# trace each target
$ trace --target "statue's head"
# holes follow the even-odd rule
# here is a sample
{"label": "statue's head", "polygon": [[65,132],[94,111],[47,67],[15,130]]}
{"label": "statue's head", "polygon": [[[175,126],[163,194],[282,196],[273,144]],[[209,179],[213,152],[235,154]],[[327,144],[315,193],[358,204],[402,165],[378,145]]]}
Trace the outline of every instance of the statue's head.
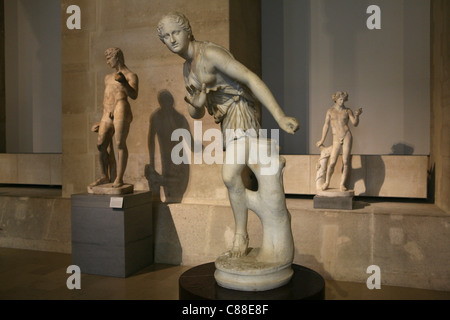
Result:
{"label": "statue's head", "polygon": [[164,24],[167,20],[177,23],[188,35],[189,40],[193,41],[194,37],[192,31],[189,20],[187,18],[184,14],[177,12],[172,12],[163,16],[159,22],[157,27],[158,35],[161,41],[164,42],[164,36],[162,31]]}
{"label": "statue's head", "polygon": [[[121,49],[116,47],[111,47],[113,48],[109,48],[104,52],[105,58],[106,56],[107,61],[114,58],[123,65],[124,65],[124,57],[123,53]],[[114,67],[113,65],[112,67]]]}
{"label": "statue's head", "polygon": [[337,91],[337,92],[333,94],[332,99],[333,102],[337,102],[338,99],[342,98],[344,102],[347,101],[348,101],[348,94],[347,92]]}

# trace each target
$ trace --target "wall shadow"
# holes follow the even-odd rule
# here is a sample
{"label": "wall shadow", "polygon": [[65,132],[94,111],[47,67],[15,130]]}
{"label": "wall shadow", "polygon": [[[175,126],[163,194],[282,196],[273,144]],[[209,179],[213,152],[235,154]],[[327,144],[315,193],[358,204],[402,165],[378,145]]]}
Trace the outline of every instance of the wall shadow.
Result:
{"label": "wall shadow", "polygon": [[311,44],[311,1],[284,1],[285,11],[285,17],[284,44],[285,50],[284,54],[285,64],[288,67],[285,72],[285,93],[283,109],[287,115],[296,117],[300,124],[300,129],[294,136],[281,130],[279,134],[283,137],[281,147],[281,153],[288,154],[300,155],[309,153],[310,125],[310,104]]}
{"label": "wall shadow", "polygon": [[[279,134],[279,143],[282,154],[297,155],[308,154],[309,146],[309,132],[310,98],[309,94],[310,90],[310,40],[311,27],[310,14],[311,6],[309,0],[287,1],[263,0],[262,5],[262,78],[287,116],[296,117],[300,124],[300,130],[294,135],[289,134],[280,129]],[[270,132],[272,128],[279,131],[279,126],[268,110],[263,106],[262,113],[262,127]]]}
{"label": "wall shadow", "polygon": [[[171,137],[173,132],[178,129],[184,129],[190,132],[187,119],[174,108],[174,99],[172,94],[167,90],[162,90],[158,92],[158,100],[160,107],[150,115],[148,138],[149,163],[145,167],[145,176],[148,182],[149,189],[152,191],[153,202],[152,206],[153,214],[153,224],[155,245],[154,248],[154,259],[156,263],[163,263],[177,265],[182,264],[182,248],[172,216],[169,204],[181,202],[188,185],[190,169],[189,164],[183,164],[177,165],[172,161],[171,155],[172,150],[180,141],[171,141]],[[156,170],[160,168],[160,173]]]}
{"label": "wall shadow", "polygon": [[[355,187],[356,183],[362,180],[364,187],[365,192],[360,196],[364,196],[364,194],[367,194],[367,190],[368,186],[366,179],[366,170],[367,170],[366,166],[362,160],[361,167],[356,169],[352,167],[352,161],[350,161],[350,172],[348,180],[349,180],[347,187],[351,190],[355,190]],[[355,199],[353,203],[353,209],[361,209],[369,205],[367,202],[360,201]]]}
{"label": "wall shadow", "polygon": [[347,188],[351,190],[355,189],[356,182],[362,180],[364,184],[365,190],[367,190],[367,186],[365,178],[365,173],[366,169],[364,164],[362,162],[361,167],[356,169],[352,167],[352,159],[353,155],[351,155],[350,160],[350,173],[348,179],[348,183]]}
{"label": "wall shadow", "polygon": [[[378,197],[386,177],[386,170],[384,162],[381,155],[369,155],[365,157],[365,161],[361,161],[361,168],[356,168],[358,169],[351,168],[348,186],[349,188],[354,190],[357,182],[362,180],[366,191],[358,195],[361,196]],[[406,143],[396,143],[391,148],[392,152],[388,155],[410,155],[414,154],[414,146]],[[429,185],[432,178],[432,172],[429,172]]]}
{"label": "wall shadow", "polygon": [[391,155],[413,155],[415,148],[414,150],[414,146],[406,143],[400,143],[402,142],[394,144],[391,148]]}
{"label": "wall shadow", "polygon": [[435,164],[433,163],[430,167],[430,168],[427,172],[427,201],[430,203],[435,203],[435,185],[436,181],[435,174]]}
{"label": "wall shadow", "polygon": [[[361,161],[361,167],[356,169],[352,167],[350,171],[349,181],[348,186],[349,189],[355,190],[357,182],[362,181],[365,191],[357,196],[363,196],[376,197],[380,195],[380,192],[385,180],[386,175],[386,171],[385,164],[383,160],[381,155],[371,155],[369,156],[365,156],[365,161]],[[362,202],[357,205],[356,209],[361,208]],[[369,170],[373,170],[370,173]]]}
{"label": "wall shadow", "polygon": [[[148,140],[149,159],[150,163],[145,166],[145,175],[150,189],[153,193],[153,195],[161,199],[161,189],[164,194],[164,202],[168,203],[173,202],[177,203],[181,202],[188,185],[189,179],[190,168],[189,164],[183,164],[177,165],[172,161],[171,156],[172,149],[181,142],[177,141],[171,141],[171,136],[174,131],[178,129],[184,129],[190,132],[188,122],[186,118],[174,108],[174,99],[171,93],[167,90],[161,90],[158,94],[158,100],[160,107],[150,117]],[[156,164],[160,165],[161,173],[157,173]],[[157,142],[159,146],[159,153],[156,149]]]}
{"label": "wall shadow", "polygon": [[152,205],[154,228],[154,260],[156,263],[160,263],[176,265],[181,265],[182,261],[182,246],[174,223],[169,205],[165,203],[154,201]]}

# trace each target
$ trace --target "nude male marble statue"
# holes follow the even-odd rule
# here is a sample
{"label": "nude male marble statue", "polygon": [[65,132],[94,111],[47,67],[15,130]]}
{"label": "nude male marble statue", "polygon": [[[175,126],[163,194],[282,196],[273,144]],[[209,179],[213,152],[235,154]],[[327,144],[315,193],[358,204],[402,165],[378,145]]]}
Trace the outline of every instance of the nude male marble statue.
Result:
{"label": "nude male marble statue", "polygon": [[[348,101],[348,93],[340,91],[333,94],[332,99],[334,101],[334,105],[327,111],[324,125],[322,131],[322,137],[316,144],[322,151],[321,162],[321,174],[324,174],[324,163],[323,159],[330,157],[326,168],[326,177],[324,183],[319,187],[323,192],[329,188],[330,182],[338,157],[342,150],[343,171],[340,182],[340,191],[347,191],[346,183],[348,179],[350,167],[351,148],[352,148],[353,137],[349,127],[349,120],[355,128],[359,125],[359,117],[362,113],[362,108],[357,109],[355,112],[345,106],[345,102]],[[323,145],[330,127],[333,138],[332,146],[327,148]]]}
{"label": "nude male marble statue", "polygon": [[[101,175],[99,179],[92,183],[89,187],[93,187],[112,183],[112,188],[121,188],[124,184],[123,178],[128,159],[128,150],[126,142],[133,117],[131,107],[129,103],[128,98],[135,100],[138,96],[138,76],[129,69],[125,64],[124,56],[121,49],[113,47],[106,50],[104,54],[108,65],[116,71],[105,76],[104,82],[105,86],[103,105],[103,114],[100,123],[91,130],[98,132],[98,138],[97,147],[99,151],[98,160],[99,158]],[[115,162],[110,160],[112,155],[109,153],[114,152],[112,147],[113,137],[118,151],[117,172],[114,181],[111,181],[112,177],[110,170],[111,163]]]}

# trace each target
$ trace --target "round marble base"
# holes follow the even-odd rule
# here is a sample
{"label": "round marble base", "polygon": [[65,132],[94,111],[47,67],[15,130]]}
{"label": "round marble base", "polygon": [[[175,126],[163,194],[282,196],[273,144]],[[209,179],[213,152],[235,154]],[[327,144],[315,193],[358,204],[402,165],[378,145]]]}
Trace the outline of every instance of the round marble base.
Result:
{"label": "round marble base", "polygon": [[340,189],[332,188],[325,190],[324,191],[320,190],[317,191],[317,195],[319,196],[328,197],[353,197],[355,193],[354,190],[341,191]]}
{"label": "round marble base", "polygon": [[251,249],[247,256],[240,258],[231,258],[226,254],[219,257],[215,263],[216,270],[214,274],[215,279],[220,286],[229,289],[243,291],[264,291],[269,290],[283,286],[290,281],[294,273],[291,267],[291,263],[282,265],[275,263],[267,263],[255,260],[259,249]]}
{"label": "round marble base", "polygon": [[133,193],[134,189],[134,186],[129,184],[124,184],[123,186],[119,187],[113,187],[113,183],[108,183],[110,184],[106,184],[95,186],[88,186],[87,189],[88,193],[92,194],[107,195],[120,195],[129,194]]}
{"label": "round marble base", "polygon": [[216,270],[215,263],[213,262],[191,268],[182,274],[179,279],[179,300],[223,300],[227,301],[236,300],[312,300],[325,300],[325,280],[321,275],[314,271],[305,267],[293,264],[292,267],[294,274],[291,280],[283,286],[271,290],[263,291],[241,291],[229,289],[219,286],[214,278],[214,274]]}

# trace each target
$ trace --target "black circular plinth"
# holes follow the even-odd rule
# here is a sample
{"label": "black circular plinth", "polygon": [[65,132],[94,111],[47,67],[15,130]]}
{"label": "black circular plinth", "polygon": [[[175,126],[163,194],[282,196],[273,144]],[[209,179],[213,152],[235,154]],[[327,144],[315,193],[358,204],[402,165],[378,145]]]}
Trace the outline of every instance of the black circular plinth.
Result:
{"label": "black circular plinth", "polygon": [[224,288],[218,285],[214,277],[215,268],[215,264],[212,262],[192,268],[182,274],[179,279],[179,299],[182,300],[325,300],[325,280],[321,275],[314,271],[305,267],[293,264],[294,275],[289,283],[281,287],[266,291],[254,292],[238,291]]}

